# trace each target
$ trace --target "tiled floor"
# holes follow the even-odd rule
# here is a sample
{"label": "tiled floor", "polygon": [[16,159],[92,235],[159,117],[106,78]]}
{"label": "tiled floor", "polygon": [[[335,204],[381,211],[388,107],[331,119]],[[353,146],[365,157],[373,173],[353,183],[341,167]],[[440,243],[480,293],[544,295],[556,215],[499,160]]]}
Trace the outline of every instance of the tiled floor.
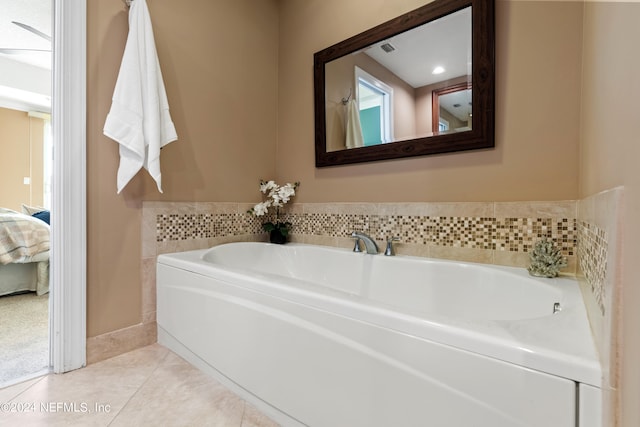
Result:
{"label": "tiled floor", "polygon": [[242,427],[274,427],[275,423],[215,380],[200,371],[161,345],[155,344],[63,375],[49,375],[9,387],[0,390],[0,426],[108,426],[112,427],[129,426],[199,426]]}

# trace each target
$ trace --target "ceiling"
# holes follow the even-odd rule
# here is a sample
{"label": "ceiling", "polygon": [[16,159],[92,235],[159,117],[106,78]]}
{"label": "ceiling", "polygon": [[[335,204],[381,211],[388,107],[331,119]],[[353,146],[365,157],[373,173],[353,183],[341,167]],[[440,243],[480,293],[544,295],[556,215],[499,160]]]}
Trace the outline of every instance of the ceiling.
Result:
{"label": "ceiling", "polygon": [[[52,36],[52,20],[51,16],[52,6],[52,0],[0,0],[0,44],[0,48],[21,49],[36,49],[51,50],[51,42],[11,22],[15,21],[27,25],[49,36]],[[23,52],[15,54],[0,53],[0,57],[9,60],[32,65],[51,70],[51,52]]]}
{"label": "ceiling", "polygon": [[[49,112],[51,108],[51,52],[28,52],[16,51],[19,53],[0,53],[0,107],[26,111],[34,111]],[[34,49],[51,50],[51,42],[33,32],[12,23],[14,21],[21,23],[43,33],[48,36],[52,36],[52,0],[0,0],[0,48],[7,49]]]}
{"label": "ceiling", "polygon": [[[364,53],[373,58],[414,88],[420,87],[450,79],[471,74],[471,63],[472,41],[471,6],[461,10],[405,32],[384,40],[365,49]],[[388,42],[396,49],[388,54],[380,47]],[[431,72],[438,66],[444,67],[444,73],[435,75]]]}

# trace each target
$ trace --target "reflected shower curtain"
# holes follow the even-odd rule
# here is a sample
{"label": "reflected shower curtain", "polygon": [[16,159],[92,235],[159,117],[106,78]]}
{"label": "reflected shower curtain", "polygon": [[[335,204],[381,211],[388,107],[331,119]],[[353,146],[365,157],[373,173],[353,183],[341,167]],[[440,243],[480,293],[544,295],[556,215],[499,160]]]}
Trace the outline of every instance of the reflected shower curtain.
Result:
{"label": "reflected shower curtain", "polygon": [[347,104],[346,136],[345,144],[346,148],[352,148],[363,147],[364,143],[361,125],[358,105],[356,100],[352,98]]}

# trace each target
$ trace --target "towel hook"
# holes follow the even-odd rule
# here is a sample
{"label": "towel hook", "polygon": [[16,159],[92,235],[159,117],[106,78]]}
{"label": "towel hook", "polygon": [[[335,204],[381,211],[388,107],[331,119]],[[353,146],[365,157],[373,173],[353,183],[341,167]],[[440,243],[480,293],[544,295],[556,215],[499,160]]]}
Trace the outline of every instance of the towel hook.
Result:
{"label": "towel hook", "polygon": [[342,98],[342,101],[343,105],[347,105],[352,95],[352,88],[349,88],[349,93],[348,97],[344,98]]}
{"label": "towel hook", "polygon": [[123,1],[127,7],[130,7],[132,2],[134,1],[132,0],[123,0]]}

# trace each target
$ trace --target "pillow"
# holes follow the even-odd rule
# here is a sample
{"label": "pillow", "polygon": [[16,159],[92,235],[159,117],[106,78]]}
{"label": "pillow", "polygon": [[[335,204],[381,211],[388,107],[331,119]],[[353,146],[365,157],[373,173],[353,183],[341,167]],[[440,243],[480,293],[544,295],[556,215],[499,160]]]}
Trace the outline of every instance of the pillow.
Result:
{"label": "pillow", "polygon": [[46,210],[46,208],[42,207],[29,206],[24,204],[22,204],[22,213],[26,215],[30,215],[30,216],[36,213],[41,212]]}
{"label": "pillow", "polygon": [[0,207],[0,214],[4,213],[7,214],[17,214],[19,213],[15,211],[7,208],[4,208]]}
{"label": "pillow", "polygon": [[43,221],[47,224],[50,224],[50,211],[46,210],[42,210],[44,211],[37,212],[31,215],[33,217],[39,219]]}

